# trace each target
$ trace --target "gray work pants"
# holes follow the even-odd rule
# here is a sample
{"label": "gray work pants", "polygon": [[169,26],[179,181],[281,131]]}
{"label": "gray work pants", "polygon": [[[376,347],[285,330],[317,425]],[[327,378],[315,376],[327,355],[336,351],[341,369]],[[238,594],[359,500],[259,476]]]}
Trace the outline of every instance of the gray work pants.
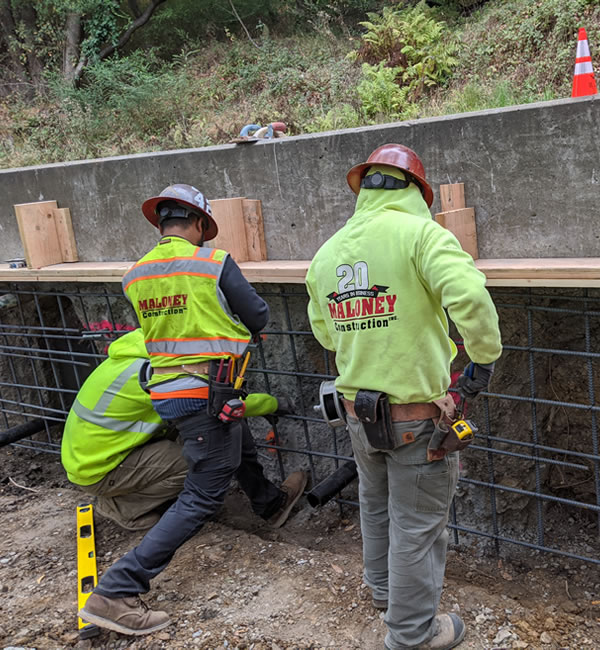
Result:
{"label": "gray work pants", "polygon": [[134,448],[120,464],[112,470],[100,481],[94,484],[80,487],[86,493],[97,497],[97,510],[127,528],[134,527],[140,518],[166,503],[176,499],[183,488],[188,466],[182,454],[182,446],[176,442],[166,439],[159,439]]}
{"label": "gray work pants", "polygon": [[[377,450],[369,445],[363,426],[358,420],[348,415],[348,425],[359,476],[359,494],[365,582],[372,590],[374,599],[389,601],[384,621],[389,629],[384,643],[391,650],[415,648],[429,640],[435,632],[433,624],[440,600],[444,577],[448,536],[447,527],[449,510],[458,480],[458,453],[450,454],[440,461],[428,462],[426,456],[427,445],[434,429],[433,420],[393,423],[397,447],[388,451]],[[404,443],[402,435],[408,432],[414,433],[414,442]]]}

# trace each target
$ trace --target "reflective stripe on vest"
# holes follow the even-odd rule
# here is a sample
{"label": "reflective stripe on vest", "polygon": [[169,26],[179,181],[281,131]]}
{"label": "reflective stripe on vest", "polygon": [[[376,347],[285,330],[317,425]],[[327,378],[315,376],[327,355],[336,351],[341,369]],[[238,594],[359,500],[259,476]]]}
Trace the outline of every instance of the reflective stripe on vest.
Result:
{"label": "reflective stripe on vest", "polygon": [[223,250],[198,247],[181,237],[166,236],[126,273],[123,279],[123,287],[134,308],[143,331],[147,350],[151,358],[153,367],[167,367],[181,358],[185,364],[226,356],[238,357],[243,354],[251,337],[249,331],[231,311],[224,295],[219,286],[219,282],[227,255]]}
{"label": "reflective stripe on vest", "polygon": [[155,340],[150,340],[146,342],[147,351],[151,356],[155,355],[168,356],[191,356],[200,355],[211,356],[222,355],[225,347],[228,352],[237,356],[241,356],[248,345],[248,339],[218,338],[209,337],[211,338],[204,338],[180,340],[167,339]]}
{"label": "reflective stripe on vest", "polygon": [[84,406],[76,399],[72,405],[72,409],[79,418],[94,425],[113,431],[133,433],[152,434],[164,426],[160,423],[150,423],[139,421],[126,421],[113,419],[88,408]]}
{"label": "reflective stripe on vest", "polygon": [[[198,248],[194,256],[188,257],[168,258],[139,262],[128,271],[123,278],[122,283],[123,292],[127,295],[127,290],[135,281],[184,275],[209,278],[217,281],[217,296],[220,306],[231,319],[235,320],[231,313],[227,302],[218,284],[223,266],[223,260],[215,259],[215,255],[219,249],[213,249],[207,257],[203,257],[206,253],[206,249]],[[153,307],[157,309],[181,305],[165,304],[163,298],[160,303]]]}
{"label": "reflective stripe on vest", "polygon": [[215,279],[220,275],[220,271],[222,266],[222,262],[203,258],[190,257],[186,258],[164,259],[150,261],[137,264],[127,273],[124,279],[123,286],[124,292],[134,282],[143,279],[147,279],[173,276],[182,274],[206,277]]}
{"label": "reflective stripe on vest", "polygon": [[163,423],[151,423],[140,421],[134,421],[118,420],[107,416],[106,413],[112,401],[118,394],[133,375],[137,375],[145,362],[143,359],[137,359],[130,364],[104,391],[93,409],[86,407],[76,398],[73,403],[72,409],[78,417],[85,421],[105,429],[122,432],[152,434],[163,427]]}
{"label": "reflective stripe on vest", "polygon": [[[122,372],[115,378],[102,394],[95,406],[93,411],[104,413],[108,408],[114,397],[118,394],[128,381],[134,374],[138,374],[140,369],[144,363],[144,359],[136,359]],[[84,408],[88,409],[82,405],[80,405]]]}

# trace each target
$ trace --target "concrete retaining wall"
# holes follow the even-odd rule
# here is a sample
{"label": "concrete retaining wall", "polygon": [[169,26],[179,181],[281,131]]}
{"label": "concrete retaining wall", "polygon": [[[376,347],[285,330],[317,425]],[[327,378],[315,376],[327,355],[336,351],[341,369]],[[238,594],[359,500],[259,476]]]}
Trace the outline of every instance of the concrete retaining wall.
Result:
{"label": "concrete retaining wall", "polygon": [[[147,154],[0,171],[0,230],[4,259],[23,256],[12,204],[51,199],[71,209],[81,261],[135,260],[154,244],[157,232],[141,216],[141,202],[171,182],[193,183],[211,198],[245,197],[262,199],[269,259],[310,259],[319,246],[351,215],[355,199],[344,178],[349,167],[366,159],[374,148],[389,141],[410,145],[421,157],[435,191],[440,183],[465,182],[467,205],[476,208],[480,254],[482,258],[598,256],[600,234],[596,233],[600,181],[600,97],[560,100],[516,107],[289,138],[250,145],[232,145]],[[432,211],[440,210],[437,198]]]}

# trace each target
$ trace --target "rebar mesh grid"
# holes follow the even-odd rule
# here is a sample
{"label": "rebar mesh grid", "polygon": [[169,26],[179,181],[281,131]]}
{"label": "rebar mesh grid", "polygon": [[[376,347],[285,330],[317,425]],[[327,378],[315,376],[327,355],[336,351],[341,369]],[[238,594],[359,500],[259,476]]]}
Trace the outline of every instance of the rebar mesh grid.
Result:
{"label": "rebar mesh grid", "polygon": [[[469,415],[480,426],[475,442],[461,455],[462,471],[450,521],[455,545],[473,537],[491,541],[497,550],[513,544],[597,564],[600,524],[600,461],[598,437],[598,410],[595,387],[600,378],[600,295],[593,290],[498,289],[491,291],[500,315],[504,351],[490,390],[472,403]],[[107,345],[136,324],[133,312],[116,285],[59,285],[50,289],[47,285],[5,285],[0,286],[0,421],[5,429],[39,417],[45,420],[45,432],[19,442],[18,446],[40,452],[60,454],[60,431],[74,397],[90,372],[104,359]],[[262,460],[283,477],[291,465],[307,468],[314,486],[352,455],[345,428],[330,429],[313,409],[321,382],[335,377],[335,359],[314,340],[306,316],[307,296],[304,287],[293,285],[260,285],[258,290],[271,306],[271,320],[248,372],[255,389],[289,396],[295,414],[283,417],[264,441],[256,434]],[[348,488],[337,498],[340,504],[356,506],[355,489]],[[452,368],[454,379],[468,360],[462,349]],[[461,349],[459,334],[453,335]]]}

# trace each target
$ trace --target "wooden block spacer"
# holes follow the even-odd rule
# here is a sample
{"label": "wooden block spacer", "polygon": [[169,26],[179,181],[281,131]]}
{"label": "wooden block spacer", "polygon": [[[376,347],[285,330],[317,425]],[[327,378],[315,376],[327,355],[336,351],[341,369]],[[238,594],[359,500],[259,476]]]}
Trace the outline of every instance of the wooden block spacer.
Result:
{"label": "wooden block spacer", "polygon": [[463,250],[471,255],[474,260],[479,259],[475,215],[474,209],[465,207],[464,188],[464,183],[451,184],[440,185],[440,197],[442,212],[436,214],[435,219],[440,225],[449,230],[456,236]]}

